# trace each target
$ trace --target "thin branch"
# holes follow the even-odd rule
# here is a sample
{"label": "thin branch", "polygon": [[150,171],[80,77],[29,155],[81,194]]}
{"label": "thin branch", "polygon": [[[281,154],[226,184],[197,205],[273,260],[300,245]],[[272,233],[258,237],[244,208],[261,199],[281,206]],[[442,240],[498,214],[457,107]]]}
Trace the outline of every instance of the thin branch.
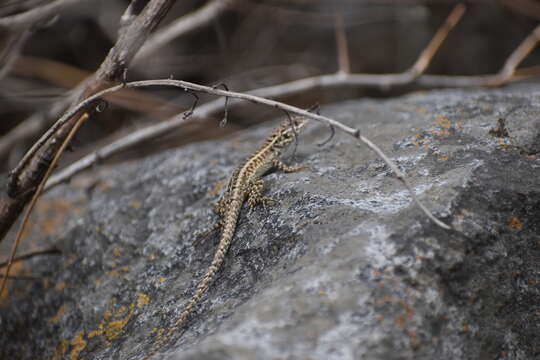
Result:
{"label": "thin branch", "polygon": [[22,49],[24,45],[30,36],[31,31],[27,29],[22,29],[18,30],[10,31],[5,41],[5,45],[0,54],[0,79],[2,79],[11,69],[19,56]]}
{"label": "thin branch", "polygon": [[10,257],[7,264],[5,273],[0,286],[0,294],[2,294],[8,279],[9,273],[19,245],[23,235],[31,213],[39,197],[43,191],[45,185],[49,177],[59,160],[61,155],[67,146],[68,146],[76,132],[88,117],[87,112],[82,116],[81,116],[72,128],[55,155],[37,188],[26,210],[11,250]]}
{"label": "thin branch", "polygon": [[[22,255],[13,258],[12,263],[20,262],[29,259],[33,257],[42,255],[61,254],[61,251],[55,247],[50,248],[36,251],[35,251]],[[9,261],[5,261],[5,262],[0,263],[0,268],[4,267],[8,265]]]}
{"label": "thin branch", "polygon": [[448,230],[452,229],[451,227],[438,219],[421,203],[408,181],[404,173],[396,166],[394,162],[387,157],[378,146],[377,146],[364,136],[360,135],[358,136],[359,141],[365,144],[381,158],[390,168],[394,172],[398,178],[406,188],[411,196],[416,205],[422,210],[427,217],[440,227]]}
{"label": "thin branch", "polygon": [[507,59],[502,69],[499,73],[498,84],[502,84],[512,77],[515,73],[518,66],[528,55],[537,45],[540,40],[540,25],[538,25],[520,44],[514,51]]}
{"label": "thin branch", "polygon": [[[434,217],[426,207],[422,206],[410,186],[406,180],[404,175],[397,167],[376,145],[360,134],[360,130],[348,126],[336,120],[301,109],[284,103],[247,94],[223,90],[217,88],[200,85],[180,80],[164,79],[162,80],[153,80],[132,82],[112,87],[104,90],[89,97],[66,113],[62,118],[58,120],[57,124],[67,121],[71,117],[89,104],[96,101],[105,95],[118,90],[124,87],[131,88],[136,88],[152,86],[169,86],[176,87],[186,90],[196,91],[218,96],[234,98],[248,101],[268,106],[311,119],[326,123],[354,137],[365,144],[379,156],[393,171],[411,194],[415,203],[419,204],[423,212],[439,226],[446,229],[450,229],[450,227]],[[46,141],[43,137],[40,141]]]}
{"label": "thin branch", "polygon": [[176,20],[170,24],[157,31],[150,36],[135,58],[135,64],[141,60],[156,52],[158,48],[163,46],[175,39],[181,36],[205,26],[227,9],[239,0],[214,0],[209,2],[202,7]]}
{"label": "thin branch", "polygon": [[15,29],[15,28],[32,26],[51,16],[55,15],[61,10],[70,6],[75,5],[88,0],[57,0],[50,3],[27,11],[23,13],[1,18],[0,19],[0,27],[3,27],[11,29]]}
{"label": "thin branch", "polygon": [[348,46],[342,11],[335,14],[335,27],[336,43],[338,58],[339,72],[347,74],[351,72],[350,59]]}
{"label": "thin branch", "polygon": [[443,24],[435,34],[426,48],[421,53],[417,60],[409,71],[415,77],[421,74],[423,74],[429,65],[433,57],[447,37],[450,31],[455,27],[462,17],[465,12],[466,8],[464,4],[458,4],[453,9]]}

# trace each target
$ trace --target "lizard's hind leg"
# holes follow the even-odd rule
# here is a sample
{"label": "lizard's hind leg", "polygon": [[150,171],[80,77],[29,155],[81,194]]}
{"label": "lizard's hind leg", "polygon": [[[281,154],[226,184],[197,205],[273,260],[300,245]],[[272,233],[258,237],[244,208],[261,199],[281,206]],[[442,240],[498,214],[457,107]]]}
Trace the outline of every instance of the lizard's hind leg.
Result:
{"label": "lizard's hind leg", "polygon": [[248,206],[251,208],[259,204],[268,205],[272,205],[276,203],[276,201],[268,197],[262,197],[262,193],[264,186],[264,182],[261,178],[260,179],[249,182],[248,200]]}

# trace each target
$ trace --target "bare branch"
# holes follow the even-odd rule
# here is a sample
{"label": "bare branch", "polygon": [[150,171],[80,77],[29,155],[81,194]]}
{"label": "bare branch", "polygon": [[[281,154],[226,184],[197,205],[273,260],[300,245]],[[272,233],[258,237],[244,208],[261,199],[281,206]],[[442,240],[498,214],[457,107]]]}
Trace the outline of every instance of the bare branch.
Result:
{"label": "bare branch", "polygon": [[347,74],[351,72],[350,61],[347,39],[346,34],[343,17],[343,14],[340,12],[335,14],[335,26],[336,42],[338,57],[339,68],[339,72],[345,73]]}
{"label": "bare branch", "polygon": [[[44,249],[36,251],[33,251],[17,257],[13,258],[12,263],[20,262],[37,256],[44,255],[54,255],[61,254],[61,251],[59,249],[55,247],[51,247],[51,248]],[[0,263],[0,268],[4,267],[8,265],[9,261],[5,261],[5,262]]]}
{"label": "bare branch", "polygon": [[23,13],[1,18],[0,19],[0,27],[8,28],[11,30],[16,28],[32,26],[41,21],[56,14],[63,9],[88,0],[57,0],[50,3],[27,11]]}
{"label": "bare branch", "polygon": [[518,66],[537,45],[540,40],[540,24],[527,36],[507,59],[502,69],[499,73],[498,84],[502,84],[512,78]]}
{"label": "bare branch", "polygon": [[205,26],[209,23],[224,11],[232,6],[237,0],[212,0],[203,6],[195,11],[180,18],[163,28],[157,31],[149,37],[147,41],[137,55],[134,61],[136,63],[152,54],[155,54],[156,50],[175,39],[181,36]]}
{"label": "bare branch", "polygon": [[438,50],[448,35],[451,30],[455,27],[462,17],[466,10],[465,5],[461,4],[456,5],[447,18],[445,22],[438,30],[433,37],[427,47],[423,50],[415,63],[409,71],[415,77],[424,73],[431,61],[431,60]]}
{"label": "bare branch", "polygon": [[12,31],[8,34],[4,47],[0,53],[0,79],[4,77],[11,69],[13,65],[18,57],[24,45],[30,36],[31,32],[27,29],[21,29]]}

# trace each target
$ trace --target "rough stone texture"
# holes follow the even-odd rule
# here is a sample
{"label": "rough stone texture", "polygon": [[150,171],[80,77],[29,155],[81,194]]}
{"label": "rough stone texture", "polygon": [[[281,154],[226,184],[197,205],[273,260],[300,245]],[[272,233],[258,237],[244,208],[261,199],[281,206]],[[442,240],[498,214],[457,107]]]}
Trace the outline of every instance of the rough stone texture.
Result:
{"label": "rough stone texture", "polygon": [[[266,176],[266,195],[279,201],[278,206],[243,211],[236,236],[221,273],[183,334],[178,333],[158,357],[171,360],[220,359],[453,359],[540,359],[540,134],[540,87],[522,85],[500,90],[450,90],[415,94],[391,100],[357,100],[323,108],[324,114],[361,128],[366,136],[377,142],[408,174],[417,194],[438,216],[458,230],[448,232],[436,227],[411,203],[408,194],[379,158],[341,133],[321,148],[316,145],[328,136],[328,128],[313,123],[302,136],[294,162],[310,163],[310,168],[292,174],[274,173]],[[30,260],[19,273],[43,277],[46,281],[14,282],[9,300],[4,299],[0,314],[0,358],[139,359],[149,350],[156,333],[173,323],[209,264],[218,238],[216,233],[206,238],[200,234],[216,220],[211,210],[216,186],[270,132],[270,125],[222,141],[197,144],[129,164],[99,169],[47,195],[33,223],[31,239],[57,243],[64,255]],[[511,138],[499,138],[489,133],[503,117]]]}

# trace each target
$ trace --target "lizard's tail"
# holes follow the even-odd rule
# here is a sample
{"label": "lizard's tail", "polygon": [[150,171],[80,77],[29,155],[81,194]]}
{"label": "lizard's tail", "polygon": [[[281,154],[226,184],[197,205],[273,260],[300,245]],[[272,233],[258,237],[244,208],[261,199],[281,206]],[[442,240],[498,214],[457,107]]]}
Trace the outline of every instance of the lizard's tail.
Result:
{"label": "lizard's tail", "polygon": [[151,350],[144,358],[144,360],[150,359],[165,343],[169,341],[173,334],[183,327],[199,303],[202,297],[213,281],[224,259],[233,237],[236,226],[236,223],[242,202],[239,207],[235,204],[231,204],[231,208],[237,208],[237,210],[229,213],[225,221],[220,242],[213,259],[205,275],[198,285],[192,297],[174,324],[163,337],[158,338]]}

